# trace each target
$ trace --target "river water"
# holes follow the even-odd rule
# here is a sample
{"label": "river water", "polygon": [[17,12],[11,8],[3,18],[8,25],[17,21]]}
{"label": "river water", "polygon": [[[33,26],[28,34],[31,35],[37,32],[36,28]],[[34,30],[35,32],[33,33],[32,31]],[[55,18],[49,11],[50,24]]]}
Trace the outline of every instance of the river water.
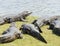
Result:
{"label": "river water", "polygon": [[0,15],[9,14],[13,14],[11,13],[15,14],[19,13],[25,10],[32,11],[33,12],[32,15],[37,16],[45,16],[49,15],[47,16],[56,15],[60,15],[60,0],[0,0]]}

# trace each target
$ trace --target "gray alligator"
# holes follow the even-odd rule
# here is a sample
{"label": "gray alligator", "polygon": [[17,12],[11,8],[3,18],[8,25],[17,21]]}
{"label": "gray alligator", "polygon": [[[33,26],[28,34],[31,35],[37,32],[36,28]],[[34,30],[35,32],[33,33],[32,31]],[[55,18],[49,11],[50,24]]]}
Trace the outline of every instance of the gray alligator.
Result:
{"label": "gray alligator", "polygon": [[60,22],[60,16],[52,16],[48,18],[47,21],[49,24],[56,20],[59,20]]}
{"label": "gray alligator", "polygon": [[39,27],[39,28],[43,26],[44,25],[49,24],[47,25],[51,25],[52,22],[56,20],[59,20],[60,22],[60,16],[46,16],[48,17],[44,16],[42,17],[41,17],[33,21],[32,24],[34,24],[34,25]]}
{"label": "gray alligator", "polygon": [[3,35],[0,35],[0,43],[7,43],[12,41],[16,39],[23,38],[21,31],[18,30],[20,29],[17,29],[14,22],[12,22],[10,27],[5,31],[1,34]]}
{"label": "gray alligator", "polygon": [[56,20],[54,21],[50,24],[49,30],[50,29],[52,29],[52,32],[57,35],[60,36],[60,20]]}
{"label": "gray alligator", "polygon": [[25,20],[27,16],[28,16],[33,12],[25,11],[24,11],[20,13],[16,15],[17,14],[8,14],[1,17],[0,18],[0,24],[9,23],[17,21],[24,21],[24,22],[28,20]]}
{"label": "gray alligator", "polygon": [[48,28],[53,30],[55,28],[59,28],[60,26],[59,27],[60,21],[59,20],[55,20],[51,22],[49,26],[50,27]]}
{"label": "gray alligator", "polygon": [[48,43],[46,41],[41,35],[38,28],[32,24],[23,24],[20,29],[20,31],[21,29],[24,34],[28,34],[39,40],[41,40],[43,42]]}
{"label": "gray alligator", "polygon": [[55,20],[60,20],[60,16],[50,16],[46,17],[44,16],[42,17],[41,17],[33,21],[32,23],[36,25],[36,24],[40,27],[48,23],[50,23],[54,21]]}

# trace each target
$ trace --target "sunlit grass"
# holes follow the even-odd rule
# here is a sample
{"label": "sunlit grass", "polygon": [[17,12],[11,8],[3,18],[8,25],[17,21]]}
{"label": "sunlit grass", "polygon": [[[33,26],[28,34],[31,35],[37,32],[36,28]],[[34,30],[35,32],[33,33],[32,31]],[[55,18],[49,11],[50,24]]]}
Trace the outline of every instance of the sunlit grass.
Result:
{"label": "sunlit grass", "polygon": [[[47,42],[47,44],[44,43],[34,38],[33,37],[26,34],[23,36],[23,39],[17,39],[14,41],[9,43],[1,44],[0,45],[1,46],[60,46],[60,37],[55,35],[55,34],[52,33],[52,30],[50,30],[46,29],[50,26],[46,25],[42,27],[41,28],[43,32],[43,33],[40,34],[44,37]],[[26,23],[30,23],[35,19],[38,17],[28,16],[30,17],[27,17],[28,22],[18,22],[20,21],[16,22],[16,25],[18,29],[20,28],[22,24]],[[10,24],[3,24],[5,25],[0,25],[0,36],[1,34],[1,33],[7,29],[8,27],[9,29]]]}

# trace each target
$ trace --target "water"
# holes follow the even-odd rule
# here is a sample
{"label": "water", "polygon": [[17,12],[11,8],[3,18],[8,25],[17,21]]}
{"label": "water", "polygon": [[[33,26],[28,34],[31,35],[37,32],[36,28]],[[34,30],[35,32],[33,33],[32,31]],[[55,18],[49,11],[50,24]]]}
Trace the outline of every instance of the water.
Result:
{"label": "water", "polygon": [[9,14],[16,13],[14,14],[19,13],[25,10],[32,11],[33,12],[32,15],[41,16],[45,16],[49,15],[47,16],[56,15],[60,15],[60,0],[0,0],[0,15],[7,14]]}

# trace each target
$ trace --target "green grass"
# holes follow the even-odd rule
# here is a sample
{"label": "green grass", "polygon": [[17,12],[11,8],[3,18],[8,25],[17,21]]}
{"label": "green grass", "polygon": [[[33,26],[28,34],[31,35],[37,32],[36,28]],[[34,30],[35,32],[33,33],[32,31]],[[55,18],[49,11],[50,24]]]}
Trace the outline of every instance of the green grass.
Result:
{"label": "green grass", "polygon": [[[1,46],[60,46],[60,37],[55,35],[55,34],[52,33],[52,30],[50,30],[46,29],[50,26],[46,25],[41,28],[43,32],[43,33],[40,34],[45,38],[45,39],[47,42],[47,44],[44,43],[36,39],[31,36],[27,35],[28,34],[23,35],[23,39],[17,39],[14,41],[9,43],[1,44],[0,45]],[[8,27],[9,29],[10,24],[3,24],[5,25],[1,25],[0,28],[0,36],[1,34],[1,33],[7,29]],[[33,17],[30,16],[28,17],[27,17],[28,23],[30,23],[35,19],[38,17],[35,17],[31,16]],[[19,26],[20,28],[22,24],[27,23],[27,22],[16,22],[16,25],[19,30]]]}

